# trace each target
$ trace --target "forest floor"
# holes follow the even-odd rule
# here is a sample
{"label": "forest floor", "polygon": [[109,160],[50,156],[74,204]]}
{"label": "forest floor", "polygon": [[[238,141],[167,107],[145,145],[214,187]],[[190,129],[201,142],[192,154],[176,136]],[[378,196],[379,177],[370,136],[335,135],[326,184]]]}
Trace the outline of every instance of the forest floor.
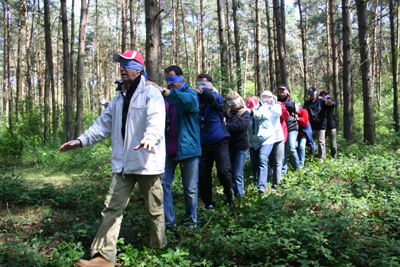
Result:
{"label": "forest floor", "polygon": [[[347,142],[339,138],[339,155],[337,159],[329,158],[323,165],[309,155],[304,170],[291,171],[283,177],[282,185],[277,191],[269,190],[263,195],[258,194],[252,183],[249,160],[245,166],[246,195],[231,207],[223,204],[225,199],[218,181],[215,176],[213,190],[217,205],[214,211],[205,210],[199,201],[197,227],[188,231],[183,223],[185,213],[180,172],[177,171],[173,186],[174,210],[176,214],[177,229],[167,230],[168,246],[161,250],[149,250],[149,227],[147,215],[139,190],[135,188],[130,202],[125,212],[118,243],[117,266],[124,266],[400,266],[400,146],[392,143],[370,146],[360,141]],[[22,161],[36,162],[30,166],[23,164],[5,167],[0,172],[0,266],[71,266],[79,258],[90,258],[90,245],[100,224],[100,216],[110,179],[110,144],[106,142],[96,146],[66,153],[59,153],[55,147],[43,148],[36,158],[23,158]]]}

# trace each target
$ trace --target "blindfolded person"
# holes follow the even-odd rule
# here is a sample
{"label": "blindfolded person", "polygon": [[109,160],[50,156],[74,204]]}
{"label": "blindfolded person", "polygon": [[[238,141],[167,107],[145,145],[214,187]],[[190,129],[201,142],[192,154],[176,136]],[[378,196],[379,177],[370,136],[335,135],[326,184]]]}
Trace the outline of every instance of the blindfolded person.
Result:
{"label": "blindfolded person", "polygon": [[91,247],[91,261],[79,259],[75,264],[79,266],[114,266],[116,254],[116,245],[124,210],[129,202],[130,196],[137,181],[141,193],[144,198],[150,222],[150,246],[154,248],[163,248],[166,244],[164,210],[162,201],[163,197],[163,192],[161,184],[161,175],[164,171],[165,157],[165,142],[164,138],[165,122],[165,110],[163,98],[155,86],[146,86],[147,75],[145,71],[142,55],[136,51],[127,51],[122,54],[113,54],[113,60],[120,63],[120,72],[123,83],[112,100],[93,125],[75,140],[63,144],[59,150],[63,152],[80,147],[93,145],[109,137],[112,137],[112,178],[105,202],[105,207],[102,212],[102,222]]}

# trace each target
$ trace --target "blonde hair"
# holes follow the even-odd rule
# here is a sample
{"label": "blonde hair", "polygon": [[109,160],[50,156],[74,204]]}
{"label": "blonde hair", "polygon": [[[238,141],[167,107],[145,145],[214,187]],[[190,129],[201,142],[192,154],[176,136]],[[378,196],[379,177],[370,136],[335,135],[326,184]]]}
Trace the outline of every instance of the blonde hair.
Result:
{"label": "blonde hair", "polygon": [[243,107],[245,107],[246,106],[244,101],[240,95],[235,91],[230,91],[226,96],[226,101],[230,101],[235,99],[240,98],[241,101],[240,101]]}

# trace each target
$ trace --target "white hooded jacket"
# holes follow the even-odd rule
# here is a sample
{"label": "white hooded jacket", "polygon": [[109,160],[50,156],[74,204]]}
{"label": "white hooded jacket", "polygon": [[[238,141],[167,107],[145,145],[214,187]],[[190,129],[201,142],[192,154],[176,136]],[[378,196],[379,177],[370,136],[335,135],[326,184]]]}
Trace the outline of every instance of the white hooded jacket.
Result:
{"label": "white hooded jacket", "polygon": [[[117,91],[115,97],[111,100],[109,105],[96,120],[93,125],[78,138],[82,142],[82,146],[93,145],[111,136],[112,140],[112,172],[116,173],[150,175],[156,175],[164,172],[165,160],[165,141],[164,137],[165,125],[165,105],[163,97],[158,89],[153,86],[145,86],[145,80],[143,75],[131,99],[126,121],[125,142],[121,135],[123,104],[124,99],[121,92]],[[143,138],[150,139],[155,144],[156,152],[141,148],[137,150],[133,149],[140,144],[140,142]]]}

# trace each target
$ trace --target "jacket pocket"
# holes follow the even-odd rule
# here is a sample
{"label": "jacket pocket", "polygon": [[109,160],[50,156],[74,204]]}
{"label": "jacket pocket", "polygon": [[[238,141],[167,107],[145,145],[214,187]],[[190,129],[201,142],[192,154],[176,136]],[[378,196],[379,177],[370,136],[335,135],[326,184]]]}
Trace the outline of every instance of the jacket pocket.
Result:
{"label": "jacket pocket", "polygon": [[194,141],[191,137],[187,131],[185,131],[182,135],[182,139],[180,143],[180,147],[182,154],[183,157],[186,157],[192,155],[196,150],[195,146],[194,145]]}

